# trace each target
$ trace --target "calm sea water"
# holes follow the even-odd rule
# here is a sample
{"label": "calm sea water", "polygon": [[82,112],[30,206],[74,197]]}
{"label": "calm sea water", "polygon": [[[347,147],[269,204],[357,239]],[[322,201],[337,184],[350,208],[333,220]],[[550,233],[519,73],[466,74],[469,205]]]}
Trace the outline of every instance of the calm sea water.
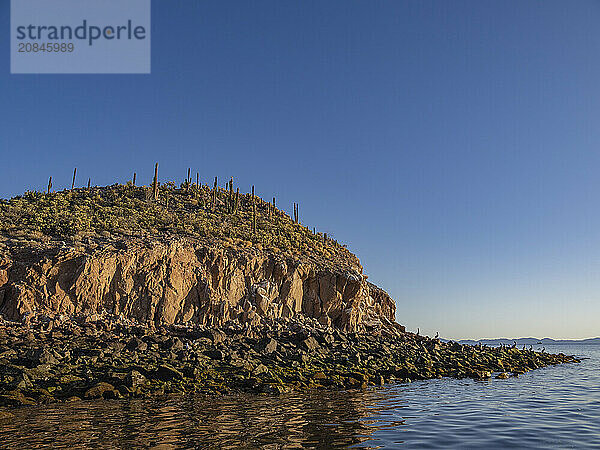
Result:
{"label": "calm sea water", "polygon": [[15,417],[0,422],[0,448],[50,447],[55,448],[290,448],[298,447],[419,448],[600,448],[600,345],[547,346],[547,351],[568,353],[588,358],[581,363],[540,369],[519,377],[506,380],[477,381],[444,379],[373,388],[362,392],[311,392],[278,397],[256,396],[239,396],[216,399],[198,398],[174,399],[159,401],[112,401],[82,402],[21,409],[14,412]]}

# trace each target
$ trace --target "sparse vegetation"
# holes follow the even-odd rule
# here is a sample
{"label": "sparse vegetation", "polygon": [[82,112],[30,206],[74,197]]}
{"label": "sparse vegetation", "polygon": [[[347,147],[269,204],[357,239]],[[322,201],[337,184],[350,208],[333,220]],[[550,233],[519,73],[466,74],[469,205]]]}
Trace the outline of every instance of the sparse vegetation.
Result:
{"label": "sparse vegetation", "polygon": [[160,183],[155,179],[152,186],[136,186],[131,182],[104,187],[79,188],[57,192],[45,193],[30,191],[9,200],[0,200],[0,234],[10,238],[37,240],[52,238],[69,239],[159,235],[180,235],[203,239],[216,240],[226,247],[237,248],[254,247],[278,253],[300,254],[333,260],[355,258],[352,254],[335,241],[302,225],[277,208],[271,203],[249,193],[243,194],[233,190],[233,179],[229,182],[226,189],[215,186],[192,184],[189,177],[179,187],[173,182]]}

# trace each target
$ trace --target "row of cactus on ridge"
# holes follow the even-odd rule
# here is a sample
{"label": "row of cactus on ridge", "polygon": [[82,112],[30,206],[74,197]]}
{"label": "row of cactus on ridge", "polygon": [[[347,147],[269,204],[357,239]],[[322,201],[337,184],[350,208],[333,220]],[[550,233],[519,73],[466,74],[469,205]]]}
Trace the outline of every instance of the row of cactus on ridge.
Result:
{"label": "row of cactus on ridge", "polygon": [[[210,201],[206,202],[201,206],[212,211],[218,211],[220,205],[224,205],[224,213],[236,215],[240,210],[242,197],[248,194],[240,194],[239,186],[234,190],[234,180],[232,176],[223,189],[218,184],[218,177],[215,176],[210,196]],[[271,202],[266,202],[255,195],[255,188],[252,184],[249,205],[253,235],[257,232],[257,204],[266,209],[267,216],[270,220],[283,213],[276,206],[276,197],[274,196]],[[161,187],[169,186],[174,187],[173,183],[162,184],[159,180],[159,164],[155,163],[150,195],[147,196],[147,200],[160,203],[168,208],[169,198],[168,192],[164,191],[161,200]],[[196,172],[195,182],[193,182],[191,168],[187,168],[187,176],[179,188],[199,200],[201,190],[209,189],[208,185],[201,186],[199,172]],[[327,233],[318,233],[313,226],[312,233],[322,238],[323,243],[330,242],[339,245],[337,241],[329,237]],[[300,226],[299,211],[299,204],[293,202],[293,222]],[[77,168],[74,168],[71,186],[71,190],[75,190]],[[132,178],[127,184],[136,188],[137,174],[134,172]],[[47,194],[52,194],[53,180],[50,175],[47,188]],[[87,189],[91,190],[91,178],[87,179]],[[224,190],[225,196],[221,195]]]}

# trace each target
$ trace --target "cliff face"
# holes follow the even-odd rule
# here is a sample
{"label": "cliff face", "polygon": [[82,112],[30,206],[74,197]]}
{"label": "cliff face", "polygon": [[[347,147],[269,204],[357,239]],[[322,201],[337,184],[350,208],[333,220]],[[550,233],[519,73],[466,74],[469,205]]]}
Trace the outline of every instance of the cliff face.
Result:
{"label": "cliff face", "polygon": [[163,242],[144,243],[132,241],[92,251],[84,249],[60,249],[25,252],[7,252],[0,260],[0,314],[11,320],[22,320],[30,313],[57,314],[96,314],[104,311],[142,322],[158,324],[189,323],[218,326],[231,319],[237,319],[244,323],[259,324],[263,318],[291,317],[299,314],[318,319],[320,323],[348,330],[354,330],[382,322],[386,324],[394,322],[395,303],[384,291],[367,282],[359,265],[332,269],[307,260],[298,260],[252,249],[237,251],[217,246],[212,247],[180,239]]}

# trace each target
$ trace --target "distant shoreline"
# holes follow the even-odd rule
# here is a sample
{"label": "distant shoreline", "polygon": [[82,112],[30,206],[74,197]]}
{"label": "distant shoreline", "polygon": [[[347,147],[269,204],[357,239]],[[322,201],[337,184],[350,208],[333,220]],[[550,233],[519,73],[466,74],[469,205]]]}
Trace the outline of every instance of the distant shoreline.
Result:
{"label": "distant shoreline", "polygon": [[487,345],[514,344],[515,342],[519,345],[542,345],[565,344],[587,345],[594,344],[600,344],[600,337],[592,338],[577,340],[557,340],[549,338],[503,338],[491,339],[469,340],[458,340],[462,344],[466,344],[473,345],[481,343]]}

